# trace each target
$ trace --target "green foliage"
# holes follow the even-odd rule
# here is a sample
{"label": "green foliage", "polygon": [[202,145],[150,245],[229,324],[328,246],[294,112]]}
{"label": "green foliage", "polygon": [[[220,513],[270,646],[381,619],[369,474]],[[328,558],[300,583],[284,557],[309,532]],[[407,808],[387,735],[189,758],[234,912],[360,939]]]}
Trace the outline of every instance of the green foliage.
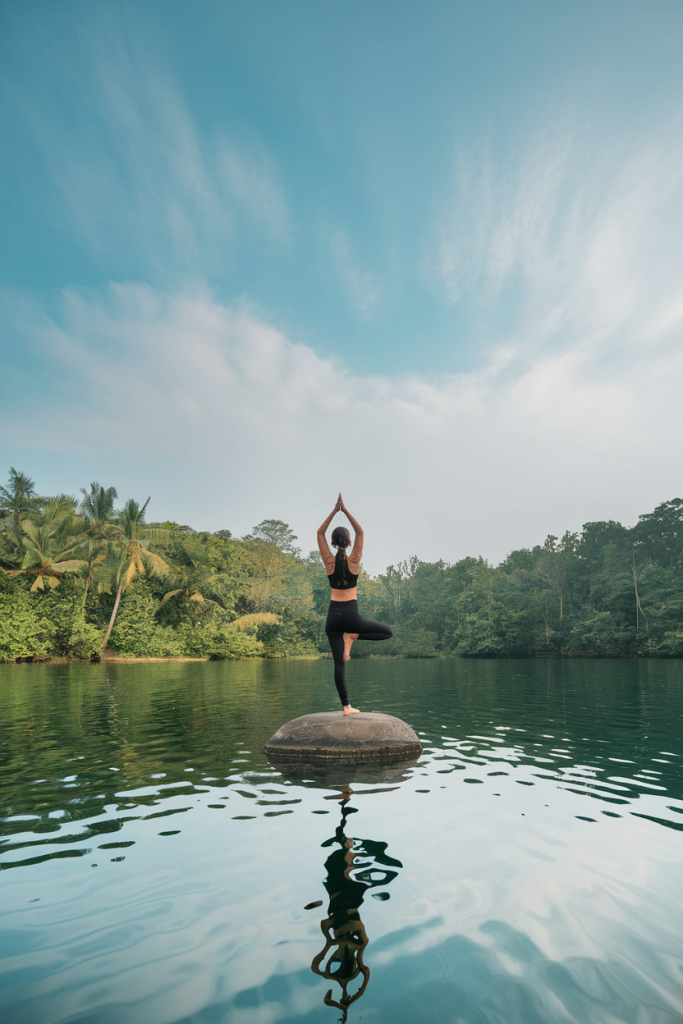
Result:
{"label": "green foliage", "polygon": [[270,658],[280,658],[290,656],[318,656],[318,649],[300,630],[294,621],[290,620],[279,623],[263,623],[257,627],[256,638],[263,646],[264,656]]}
{"label": "green foliage", "polygon": [[157,604],[146,586],[144,580],[137,580],[134,584],[128,587],[122,597],[118,613],[109,640],[111,649],[120,655],[158,657],[177,657],[185,654],[182,642],[174,629],[159,624],[155,618]]}
{"label": "green foliage", "polygon": [[52,638],[54,630],[51,624],[42,616],[34,598],[17,584],[10,581],[6,575],[0,573],[0,662],[11,662],[20,659],[34,659],[39,660],[49,657],[52,652]]}
{"label": "green foliage", "polygon": [[247,629],[240,629],[237,623],[230,621],[223,609],[210,609],[201,618],[189,617],[173,626],[164,625],[159,622],[160,601],[153,595],[154,584],[151,578],[138,577],[122,596],[119,610],[110,638],[111,648],[119,655],[145,657],[208,657],[214,660],[228,660],[264,656],[264,646],[256,636],[258,623]]}
{"label": "green foliage", "polygon": [[[326,571],[317,550],[302,558],[289,525],[277,519],[264,520],[240,541],[226,529],[208,533],[171,522],[146,524],[144,506],[129,500],[116,510],[116,490],[93,482],[79,503],[68,494],[40,498],[30,477],[12,469],[8,485],[0,494],[0,660],[59,657],[91,658],[108,639],[113,651],[128,656],[233,658],[311,656],[330,650],[323,630],[330,594]],[[352,656],[452,657],[609,656],[683,657],[683,499],[673,499],[642,516],[631,530],[614,521],[587,523],[579,534],[551,535],[534,548],[513,550],[498,568],[472,556],[452,564],[411,559],[392,566],[374,579],[361,570],[357,589],[360,613],[392,625],[394,638],[381,644],[354,644]]]}
{"label": "green foliage", "polygon": [[202,625],[194,626],[186,623],[177,630],[182,643],[184,656],[197,657],[207,657],[213,660],[235,660],[245,658],[260,657],[264,655],[263,646],[252,632],[236,628],[233,624],[216,619]]}
{"label": "green foliage", "polygon": [[107,628],[101,646],[102,652],[106,648],[113,628],[122,594],[137,576],[153,575],[164,576],[168,573],[169,566],[162,558],[150,549],[150,542],[157,543],[165,538],[167,531],[160,528],[148,526],[145,522],[145,515],[150,499],[141,506],[133,499],[129,499],[115,517],[114,535],[107,545],[102,572],[110,579],[112,588],[116,586],[116,596]]}
{"label": "green foliage", "polygon": [[638,652],[637,645],[638,637],[634,627],[625,625],[610,611],[600,611],[590,618],[580,621],[571,631],[569,638],[569,648],[573,653],[586,656],[611,657],[627,656]]}
{"label": "green foliage", "polygon": [[299,555],[299,550],[294,544],[297,538],[287,524],[279,520],[268,519],[263,521],[257,526],[253,528],[252,534],[245,537],[245,541],[259,541],[272,547],[284,554]]}
{"label": "green foliage", "polygon": [[635,541],[644,557],[665,567],[683,569],[683,499],[677,498],[659,505],[652,513],[639,516],[639,521],[633,532]]}
{"label": "green foliage", "polygon": [[17,552],[21,553],[22,547],[22,531],[21,524],[26,518],[39,509],[42,499],[38,497],[33,480],[25,474],[18,471],[11,467],[9,473],[8,488],[0,486],[0,517]]}
{"label": "green foliage", "polygon": [[661,642],[652,648],[652,652],[661,656],[668,657],[679,657],[683,658],[683,628],[676,631],[666,632]]}
{"label": "green foliage", "polygon": [[81,593],[83,582],[71,577],[63,580],[59,590],[49,589],[42,594],[36,594],[32,599],[33,606],[51,631],[51,643],[50,656],[88,660],[94,655],[98,654],[103,632],[93,624],[86,621],[82,608]]}
{"label": "green foliage", "polygon": [[615,522],[587,523],[580,535],[567,533],[559,540],[552,536],[535,548],[513,551],[497,569],[480,559],[465,559],[451,566],[442,562],[424,563],[415,558],[390,569],[369,585],[363,613],[392,624],[396,638],[382,645],[382,653],[397,653],[406,656],[426,656],[430,647],[441,656],[489,657],[570,656],[632,657],[637,656],[677,657],[683,655],[683,572],[681,540],[683,533],[683,501],[676,499],[660,506],[630,530]]}
{"label": "green foliage", "polygon": [[438,657],[439,653],[436,645],[438,638],[437,633],[422,629],[414,629],[407,634],[402,646],[402,656],[406,658],[433,658]]}
{"label": "green foliage", "polygon": [[98,652],[101,641],[101,633],[96,626],[85,621],[80,604],[80,594],[75,581],[68,580],[60,593],[50,590],[41,594],[31,593],[21,584],[10,581],[6,575],[0,573],[0,663],[21,659],[41,660],[52,657],[65,657],[88,660]]}

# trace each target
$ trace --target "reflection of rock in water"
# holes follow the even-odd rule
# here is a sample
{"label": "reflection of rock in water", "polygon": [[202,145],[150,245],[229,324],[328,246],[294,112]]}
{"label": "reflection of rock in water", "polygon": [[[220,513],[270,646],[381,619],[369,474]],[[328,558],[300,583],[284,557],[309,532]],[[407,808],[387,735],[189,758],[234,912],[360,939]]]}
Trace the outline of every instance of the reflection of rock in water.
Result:
{"label": "reflection of rock in water", "polygon": [[[399,873],[391,868],[402,868],[402,863],[386,855],[386,843],[349,838],[345,834],[346,819],[355,809],[346,806],[347,800],[342,801],[342,820],[333,837],[324,843],[323,847],[339,845],[326,860],[327,877],[324,884],[329,896],[328,917],[321,921],[321,929],[325,938],[325,948],[312,960],[312,969],[316,974],[338,983],[342,990],[338,1000],[333,999],[331,988],[323,999],[326,1005],[334,1006],[342,1011],[341,1022],[346,1021],[349,1006],[361,997],[367,986],[371,970],[363,963],[363,956],[368,940],[359,910],[367,890],[389,884]],[[353,994],[349,994],[348,985],[360,978],[359,986]]]}

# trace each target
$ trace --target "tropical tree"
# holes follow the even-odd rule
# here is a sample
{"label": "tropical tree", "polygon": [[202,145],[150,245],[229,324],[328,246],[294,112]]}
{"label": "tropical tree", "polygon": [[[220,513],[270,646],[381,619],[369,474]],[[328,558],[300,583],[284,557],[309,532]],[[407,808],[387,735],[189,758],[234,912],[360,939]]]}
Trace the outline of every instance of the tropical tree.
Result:
{"label": "tropical tree", "polygon": [[108,548],[115,543],[119,536],[115,522],[116,516],[114,502],[118,496],[115,487],[104,488],[97,482],[91,482],[89,493],[82,487],[81,492],[84,496],[79,505],[79,511],[84,523],[83,538],[82,543],[87,563],[87,569],[83,599],[84,609],[87,599],[88,593],[93,581],[95,564],[104,562]]}
{"label": "tropical tree", "polygon": [[299,556],[300,551],[294,544],[297,539],[289,525],[279,520],[264,520],[257,526],[253,528],[252,534],[244,538],[247,541],[257,540],[269,545],[283,553]]}
{"label": "tropical tree", "polygon": [[293,545],[297,538],[287,524],[279,520],[264,520],[258,526],[254,527],[252,533],[244,538],[250,558],[250,572],[249,599],[255,610],[266,611],[274,600],[282,602],[288,590],[288,578],[298,567],[299,550]]}
{"label": "tropical tree", "polygon": [[683,565],[683,499],[676,498],[658,505],[652,513],[641,515],[638,523],[633,530],[635,544],[641,548],[648,558],[666,567],[679,567]]}
{"label": "tropical tree", "polygon": [[149,544],[163,541],[168,531],[158,527],[145,526],[145,513],[150,499],[149,497],[142,507],[132,499],[128,500],[117,516],[115,521],[116,535],[108,561],[116,590],[115,602],[107,629],[100,650],[105,650],[114,625],[122,594],[137,574],[145,575],[148,570],[151,574],[165,575],[169,570],[169,565],[158,555],[149,550]]}
{"label": "tropical tree", "polygon": [[[77,536],[82,532],[83,524],[77,513],[78,501],[73,495],[59,494],[53,496],[42,498],[40,506],[30,517],[30,521],[41,527],[48,527],[54,531],[56,537],[63,539]],[[24,523],[22,522],[22,530],[24,530]]]}
{"label": "tropical tree", "polygon": [[174,572],[175,580],[180,586],[165,593],[161,602],[162,606],[174,598],[189,601],[196,605],[215,604],[214,600],[208,599],[201,591],[215,583],[216,575],[212,562],[210,549],[206,545],[190,544],[185,543],[182,547],[181,557],[182,563]]}
{"label": "tropical tree", "polygon": [[20,553],[22,549],[22,522],[39,508],[42,500],[36,492],[34,482],[31,478],[11,467],[9,474],[8,488],[0,486],[0,517],[5,521],[9,532]]}
{"label": "tropical tree", "polygon": [[65,526],[58,520],[49,521],[41,525],[25,519],[21,525],[23,530],[22,545],[25,550],[25,554],[21,569],[8,571],[9,576],[35,577],[30,591],[44,590],[46,581],[51,588],[57,587],[62,576],[66,573],[75,573],[80,571],[88,564],[82,559],[74,558],[79,546],[76,538],[65,536]]}

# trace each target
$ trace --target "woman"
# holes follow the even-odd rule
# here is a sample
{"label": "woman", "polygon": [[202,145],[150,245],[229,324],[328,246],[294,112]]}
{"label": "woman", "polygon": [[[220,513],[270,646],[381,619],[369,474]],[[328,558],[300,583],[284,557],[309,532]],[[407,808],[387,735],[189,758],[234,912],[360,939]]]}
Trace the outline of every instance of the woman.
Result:
{"label": "woman", "polygon": [[[359,713],[350,704],[345,681],[345,662],[349,660],[352,644],[356,639],[373,640],[386,640],[394,634],[387,625],[361,617],[358,612],[357,591],[356,583],[360,570],[363,547],[363,529],[345,507],[340,492],[338,500],[332,512],[317,531],[318,547],[327,572],[332,592],[325,630],[331,647],[334,660],[334,680],[342,703],[344,715]],[[337,551],[333,554],[326,540],[326,531],[338,511],[344,512],[356,533],[353,548],[347,559],[346,550],[351,544],[349,531],[344,527],[338,526],[333,530],[331,540]]]}

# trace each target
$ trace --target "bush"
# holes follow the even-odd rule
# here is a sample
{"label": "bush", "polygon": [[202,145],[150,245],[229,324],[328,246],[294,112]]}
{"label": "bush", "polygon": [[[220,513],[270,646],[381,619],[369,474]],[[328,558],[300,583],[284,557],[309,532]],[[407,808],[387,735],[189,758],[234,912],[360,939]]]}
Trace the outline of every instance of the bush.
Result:
{"label": "bush", "polygon": [[0,662],[9,662],[27,658],[40,661],[53,656],[88,660],[99,651],[102,635],[96,627],[86,622],[80,604],[80,596],[77,582],[71,579],[64,579],[58,588],[41,593],[31,594],[20,584],[12,581],[0,573]]}
{"label": "bush", "polygon": [[403,657],[412,659],[425,658],[435,658],[440,655],[436,647],[437,634],[423,629],[417,629],[408,632],[403,641],[402,648],[402,653]]}
{"label": "bush", "polygon": [[256,637],[263,646],[263,653],[266,658],[280,658],[290,656],[317,656],[319,652],[316,645],[302,635],[294,622],[285,622],[277,624],[265,622],[258,626]]}
{"label": "bush", "polygon": [[502,657],[505,653],[503,640],[495,632],[489,621],[480,619],[477,615],[466,615],[464,623],[455,631],[456,644],[455,651],[458,656],[469,657]]}
{"label": "bush", "polygon": [[263,656],[263,645],[250,633],[236,628],[234,624],[214,620],[195,626],[184,624],[175,631],[185,655],[191,657],[208,657],[212,660],[234,660],[244,658]]}
{"label": "bush", "polygon": [[87,660],[99,658],[104,632],[80,617],[73,622],[69,638],[68,654],[76,659]]}
{"label": "bush", "polygon": [[55,627],[40,615],[32,596],[10,580],[4,573],[0,573],[0,662],[14,662],[19,658],[46,659],[52,652]]}
{"label": "bush", "polygon": [[85,620],[82,605],[83,584],[73,577],[64,577],[56,589],[46,589],[44,593],[38,593],[30,596],[44,619],[49,622],[52,630],[52,646],[51,653],[55,656],[88,660],[99,651],[104,632]]}
{"label": "bush", "polygon": [[623,657],[639,653],[640,638],[634,627],[621,624],[617,618],[609,611],[595,613],[593,617],[580,623],[573,628],[569,636],[569,646],[571,653],[591,656],[610,657]]}
{"label": "bush", "polygon": [[123,594],[114,627],[111,634],[109,644],[112,650],[124,655],[155,657],[175,657],[184,655],[183,643],[173,628],[159,625],[154,618],[157,604],[144,586],[143,581],[135,582]]}
{"label": "bush", "polygon": [[653,654],[657,656],[674,657],[683,658],[683,631],[679,630],[674,632],[666,632],[662,640],[658,645],[656,642],[652,643],[651,650]]}

